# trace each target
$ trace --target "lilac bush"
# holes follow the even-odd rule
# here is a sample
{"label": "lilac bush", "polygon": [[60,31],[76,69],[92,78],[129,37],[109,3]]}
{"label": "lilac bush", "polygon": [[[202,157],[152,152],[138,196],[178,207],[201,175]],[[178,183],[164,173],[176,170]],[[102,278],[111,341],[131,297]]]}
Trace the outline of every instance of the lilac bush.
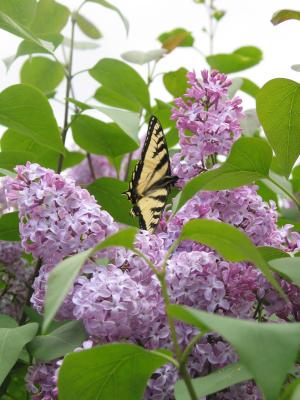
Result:
{"label": "lilac bush", "polygon": [[[88,334],[99,343],[129,340],[148,349],[165,348],[173,349],[159,280],[144,260],[131,251],[116,247],[107,252],[109,259],[108,265],[89,263],[76,281],[72,290],[65,300],[60,311],[60,317],[82,321]],[[32,302],[38,311],[42,312],[47,276],[57,262],[66,256],[93,246],[118,229],[117,225],[109,214],[101,209],[87,191],[76,186],[70,178],[66,179],[34,164],[28,164],[24,167],[18,167],[18,176],[11,186],[10,199],[17,202],[21,219],[22,243],[26,251],[30,251],[37,257],[43,257],[44,265],[35,281]],[[226,261],[215,251],[195,242],[183,241],[174,252],[167,263],[166,280],[171,302],[222,315],[255,320],[258,301],[264,303],[264,319],[273,315],[282,320],[289,321],[292,317],[298,319],[300,291],[296,286],[280,278],[280,283],[290,299],[288,306],[279,296],[256,267],[249,263],[234,263]],[[178,237],[184,224],[192,219],[212,219],[228,223],[245,232],[256,246],[270,246],[289,252],[298,250],[299,234],[291,231],[291,225],[278,228],[275,202],[265,203],[257,193],[257,186],[251,185],[235,189],[212,192],[199,192],[174,216],[171,211],[166,211],[156,234],[141,231],[137,236],[135,245],[159,270],[168,249]],[[210,73],[203,71],[201,81],[192,72],[188,76],[191,87],[186,94],[187,100],[177,99],[173,115],[179,129],[181,150],[172,159],[173,171],[181,177],[180,186],[205,168],[210,157],[217,154],[226,155],[241,132],[239,121],[242,116],[241,101],[237,98],[229,100],[226,93],[230,83],[226,76],[215,71]],[[207,334],[196,344],[189,358],[187,366],[192,377],[201,376],[236,361],[238,357],[229,344],[216,334]],[[28,388],[34,399],[54,399],[58,395],[55,380],[59,366],[55,361],[50,364],[39,364],[30,368],[27,376]],[[157,370],[150,379],[145,394],[145,400],[174,399],[173,388],[179,375],[174,366],[166,365]],[[219,400],[236,399],[258,400],[262,397],[253,382],[246,382],[216,395]],[[198,330],[192,327],[177,322],[176,326],[179,343],[183,350]]]}

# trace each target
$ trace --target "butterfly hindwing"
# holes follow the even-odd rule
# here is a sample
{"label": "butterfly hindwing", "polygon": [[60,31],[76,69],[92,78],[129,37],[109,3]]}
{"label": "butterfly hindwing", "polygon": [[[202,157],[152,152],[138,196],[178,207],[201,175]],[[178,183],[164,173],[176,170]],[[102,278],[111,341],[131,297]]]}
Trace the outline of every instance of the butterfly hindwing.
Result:
{"label": "butterfly hindwing", "polygon": [[150,120],[147,134],[142,152],[141,159],[137,164],[133,172],[132,177],[127,194],[128,198],[132,201],[134,214],[138,216],[140,221],[140,227],[153,233],[158,224],[165,206],[170,187],[176,182],[177,177],[171,177],[171,172],[170,163],[167,145],[161,124],[154,115]]}

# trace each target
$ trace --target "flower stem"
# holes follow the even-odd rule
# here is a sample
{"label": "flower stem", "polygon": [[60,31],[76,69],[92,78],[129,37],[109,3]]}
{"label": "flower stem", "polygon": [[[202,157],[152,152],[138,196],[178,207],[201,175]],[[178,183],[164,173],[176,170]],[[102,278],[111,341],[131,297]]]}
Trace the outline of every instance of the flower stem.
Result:
{"label": "flower stem", "polygon": [[[70,125],[68,121],[69,119],[69,99],[72,86],[72,72],[73,62],[74,44],[75,28],[76,22],[75,18],[72,17],[71,22],[71,38],[70,53],[69,60],[67,68],[67,72],[66,76],[67,82],[66,87],[65,104],[64,123],[61,135],[63,144],[65,144],[66,138],[67,133]],[[62,170],[64,155],[60,154],[58,162],[57,171],[59,174]]]}
{"label": "flower stem", "polygon": [[276,186],[292,200],[297,206],[300,211],[300,203],[298,199],[283,186],[274,180],[272,177],[268,176],[267,179],[268,180],[273,184]]}
{"label": "flower stem", "polygon": [[179,363],[179,371],[189,393],[191,400],[197,400],[197,396],[190,377],[188,372],[186,368],[186,363],[182,361],[182,352],[180,348],[176,333],[175,324],[173,317],[168,313],[168,309],[170,305],[170,299],[168,294],[167,285],[165,277],[165,272],[159,274],[158,277],[160,281],[162,289],[162,295],[164,300],[165,308],[171,335],[172,340],[174,347],[174,351],[176,358]]}
{"label": "flower stem", "polygon": [[204,333],[202,332],[200,332],[192,338],[188,345],[183,352],[181,358],[181,363],[186,364],[187,361],[189,356],[197,342],[202,338]]}

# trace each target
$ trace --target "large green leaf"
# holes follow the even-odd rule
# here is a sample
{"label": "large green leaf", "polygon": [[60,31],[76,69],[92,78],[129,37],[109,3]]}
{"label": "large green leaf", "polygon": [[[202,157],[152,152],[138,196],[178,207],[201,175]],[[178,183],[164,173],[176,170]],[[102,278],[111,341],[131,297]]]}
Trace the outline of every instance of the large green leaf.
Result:
{"label": "large green leaf", "polygon": [[284,391],[281,395],[279,399],[280,400],[298,400],[300,397],[300,378],[296,378],[298,379],[293,380],[290,384],[285,387]]}
{"label": "large green leaf", "polygon": [[77,24],[81,31],[87,36],[92,39],[98,39],[102,37],[102,35],[98,28],[90,21],[85,17],[82,15],[78,13],[75,14]]}
{"label": "large green leaf", "polygon": [[0,9],[0,29],[1,29],[5,30],[30,42],[42,48],[47,52],[51,52],[53,50],[53,46],[52,43],[41,40],[31,32],[28,28],[24,26],[20,23],[16,21],[6,14]]}
{"label": "large green leaf", "polygon": [[1,0],[0,5],[0,10],[7,15],[12,19],[22,25],[27,26],[30,24],[34,17],[36,10],[36,0]]}
{"label": "large green leaf", "polygon": [[0,357],[1,361],[0,366],[0,383],[1,385],[6,376],[14,365],[18,359],[25,345],[32,340],[36,333],[39,325],[35,323],[31,323],[20,327],[12,328],[0,328]]}
{"label": "large green leaf", "polygon": [[140,118],[138,113],[133,112],[125,110],[121,110],[116,108],[101,107],[94,105],[89,105],[85,103],[78,101],[74,99],[70,99],[70,101],[79,107],[83,111],[94,109],[99,111],[109,117],[113,121],[125,132],[138,143],[139,121]]}
{"label": "large green leaf", "polygon": [[163,75],[163,82],[166,88],[171,95],[175,97],[181,97],[186,92],[187,86],[187,78],[186,76],[188,71],[184,68],[182,67],[174,71],[168,72]]}
{"label": "large green leaf", "polygon": [[82,342],[87,338],[87,334],[81,322],[79,321],[71,321],[66,323],[58,328],[45,335],[36,336],[31,342],[28,347],[29,351],[35,359],[42,361],[50,361],[63,356],[68,353],[81,346]]}
{"label": "large green leaf", "polygon": [[64,149],[57,124],[51,107],[46,97],[39,90],[24,84],[19,84],[8,87],[0,95],[0,124],[12,129],[22,134],[30,137],[37,142],[54,150],[60,152],[64,152]]}
{"label": "large green leaf", "polygon": [[113,158],[123,154],[130,153],[137,149],[138,147],[137,143],[115,124],[106,123],[86,115],[81,115],[74,119],[72,126],[73,137],[76,143],[82,148],[88,152],[107,156]]}
{"label": "large green leaf", "polygon": [[114,59],[104,58],[97,63],[90,71],[90,75],[100,83],[107,89],[113,92],[118,96],[124,98],[132,103],[130,110],[138,112],[143,108],[150,109],[150,101],[149,92],[146,83],[141,77],[133,68],[121,61]]}
{"label": "large green leaf", "polygon": [[126,182],[111,178],[100,178],[90,185],[88,187],[89,192],[94,195],[98,203],[106,210],[112,215],[115,220],[121,223],[129,225],[137,226],[137,219],[132,217],[129,213],[131,205],[126,196],[121,194],[128,189],[128,185]]}
{"label": "large green leaf", "polygon": [[110,9],[114,11],[118,14],[122,21],[124,25],[127,34],[128,36],[129,28],[129,23],[127,19],[123,14],[117,7],[105,0],[86,0],[86,2],[91,2],[96,3],[106,8]]}
{"label": "large green leaf", "polygon": [[252,46],[246,46],[240,48],[229,54],[217,54],[209,56],[206,59],[211,68],[216,69],[224,73],[229,73],[241,71],[249,68],[258,64],[262,59],[262,54],[261,50],[256,47]]}
{"label": "large green leaf", "polygon": [[65,26],[68,20],[70,13],[69,9],[63,5],[59,3],[54,0],[40,0],[37,5],[36,15],[30,27],[31,31],[38,35],[48,33],[60,33]]}
{"label": "large green leaf", "polygon": [[58,264],[50,273],[47,283],[47,288],[45,300],[45,308],[44,315],[43,332],[46,331],[67,294],[72,286],[73,283],[87,259],[94,253],[107,247],[116,246],[122,246],[128,248],[132,248],[137,229],[135,228],[130,228],[117,232],[116,234],[112,235],[95,247],[65,259]]}
{"label": "large green leaf", "polygon": [[18,326],[18,324],[13,318],[8,315],[4,314],[0,314],[0,328],[14,328]]}
{"label": "large green leaf", "polygon": [[[236,363],[227,366],[212,373],[206,376],[194,379],[192,381],[193,386],[198,397],[201,398],[217,392],[221,390],[225,389],[236,384],[252,378],[252,374],[240,363]],[[183,380],[176,381],[175,390],[175,395],[176,399],[181,400],[189,400],[190,398],[187,389]]]}
{"label": "large green leaf", "polygon": [[16,165],[24,164],[28,161],[36,161],[35,155],[34,154],[30,152],[18,151],[1,151],[0,154],[0,167],[1,169],[5,169],[11,171],[16,167]]}
{"label": "large green leaf", "polygon": [[183,189],[178,203],[176,209],[177,210],[180,208],[200,190],[219,190],[230,189],[254,182],[259,179],[268,177],[270,167],[272,159],[272,150],[266,141],[260,138],[255,138],[243,137],[235,142],[227,159],[224,164],[220,167],[201,174],[188,182]]}
{"label": "large green leaf", "polygon": [[[27,161],[35,162],[47,168],[50,168],[56,170],[58,162],[59,153],[44,146],[36,142],[31,138],[16,132],[12,130],[8,129],[2,137],[1,142],[0,165],[7,160],[11,169],[19,164],[23,164]],[[81,162],[85,157],[82,153],[65,150],[65,155],[63,165],[63,169],[69,168]]]}
{"label": "large green leaf", "polygon": [[274,13],[272,17],[271,22],[274,24],[272,25],[277,25],[288,20],[300,20],[300,11],[293,10],[289,9],[283,9]]}
{"label": "large green leaf", "polygon": [[[58,388],[61,400],[72,400],[75,398],[79,398],[83,400],[106,400],[110,399],[135,400],[140,400],[143,396],[144,391],[148,380],[153,372],[164,364],[168,362],[168,358],[161,353],[147,350],[137,345],[116,343],[96,347],[92,349],[70,354],[65,358],[59,372],[58,383]],[[88,370],[88,374],[82,372]]]}
{"label": "large green leaf", "polygon": [[48,59],[50,58],[40,57],[36,57],[30,58],[23,64],[20,74],[22,83],[29,84],[36,87],[46,94],[52,93],[61,82],[64,78],[64,67],[59,62]]}
{"label": "large green leaf", "polygon": [[263,273],[272,285],[283,295],[282,290],[273,275],[268,265],[256,247],[251,241],[246,234],[231,225],[213,220],[198,219],[200,220],[192,220],[184,225],[180,236],[180,240],[191,240],[199,242],[208,246],[216,250],[223,257],[227,260],[234,262],[248,261],[254,263]]}
{"label": "large green leaf", "polygon": [[257,113],[269,141],[274,150],[284,174],[288,177],[294,164],[300,153],[300,142],[299,138],[300,122],[300,114],[298,111],[300,107],[300,85],[296,82],[288,79],[280,78],[276,78],[266,83],[257,95]]}
{"label": "large green leaf", "polygon": [[273,400],[278,398],[280,392],[286,376],[292,368],[297,358],[298,351],[300,350],[300,323],[281,324],[275,323],[260,323],[225,317],[196,310],[191,308],[174,305],[169,310],[172,316],[184,322],[195,326],[202,330],[218,332],[224,339],[230,342],[240,357],[240,361],[247,369],[261,389],[264,395],[266,400]]}
{"label": "large green leaf", "polygon": [[4,214],[0,217],[0,240],[9,241],[18,241],[20,240],[19,227],[19,221],[18,212],[12,212]]}
{"label": "large green leaf", "polygon": [[286,278],[294,283],[298,286],[300,287],[300,261],[299,257],[288,257],[284,258],[280,258],[271,260],[270,263],[271,268],[285,278]]}

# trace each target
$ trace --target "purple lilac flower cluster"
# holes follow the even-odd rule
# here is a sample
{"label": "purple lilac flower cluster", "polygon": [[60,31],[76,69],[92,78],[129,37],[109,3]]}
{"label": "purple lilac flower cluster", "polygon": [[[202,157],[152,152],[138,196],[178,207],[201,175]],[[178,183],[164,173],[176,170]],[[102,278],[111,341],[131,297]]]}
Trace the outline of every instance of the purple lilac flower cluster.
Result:
{"label": "purple lilac flower cluster", "polygon": [[33,273],[33,268],[22,256],[23,250],[20,244],[21,243],[13,242],[0,241],[0,280],[1,284],[0,295],[0,313],[6,314],[16,319],[20,317],[25,300],[26,302],[27,294],[29,289],[28,284],[29,283]]}
{"label": "purple lilac flower cluster", "polygon": [[[144,261],[132,252],[119,247],[108,251],[109,264],[104,266],[100,263],[87,266],[89,274],[84,273],[79,276],[65,306],[71,306],[66,312],[70,318],[82,320],[89,335],[99,344],[119,340],[131,341],[149,349],[172,347],[159,281]],[[214,251],[198,243],[187,241],[181,243],[168,262],[166,280],[171,301],[208,311],[240,318],[254,319],[258,299],[264,299],[266,304],[266,317],[273,314],[285,320],[300,315],[299,302],[299,289],[281,279],[281,284],[290,297],[291,302],[289,307],[283,304],[257,268],[248,263],[233,263],[225,261]],[[22,219],[21,230],[25,249],[35,252],[35,245],[43,237],[43,246],[52,248],[55,235],[59,226],[61,207],[65,208],[61,215],[72,215],[72,223],[83,227],[83,236],[74,238],[76,230],[72,224],[66,224],[64,234],[72,240],[67,250],[58,248],[62,257],[84,249],[118,229],[110,217],[96,207],[95,202],[72,183],[39,166],[19,167],[19,175],[12,192],[16,193]],[[199,192],[175,216],[170,212],[165,213],[156,235],[141,231],[136,238],[136,247],[159,268],[168,248],[179,235],[183,226],[188,220],[198,218],[214,219],[231,224],[246,233],[256,246],[271,246],[288,251],[295,251],[299,247],[300,235],[290,232],[290,226],[278,229],[275,205],[263,202],[255,186],[245,186],[237,189],[214,192]],[[242,115],[239,99],[229,100],[226,96],[229,83],[226,76],[213,71],[210,75],[204,70],[201,81],[197,80],[194,74],[189,74],[189,81],[192,86],[187,92],[188,100],[176,99],[178,109],[172,112],[180,132],[181,152],[173,158],[174,172],[182,178],[181,184],[199,173],[205,166],[205,158],[216,153],[226,155],[241,132],[238,121]],[[193,377],[204,375],[237,360],[237,356],[229,344],[216,334],[206,334],[195,347],[188,361],[188,369]],[[29,391],[33,394],[35,400],[46,399],[55,399],[57,395],[56,378],[61,360],[48,364],[39,364],[31,368],[27,378]],[[173,365],[166,365],[155,372],[149,381],[145,394],[145,400],[172,400],[174,385],[179,376]],[[251,400],[262,399],[253,382],[247,382],[233,387],[217,395],[218,400],[240,399]],[[177,322],[176,328],[180,345],[184,347],[197,332],[195,328]],[[39,295],[40,285],[44,291],[45,283],[37,280],[35,284],[35,294],[39,300],[39,311],[43,306],[43,296]],[[53,267],[53,260],[45,260],[42,280]],[[35,230],[29,237],[27,226],[29,222]],[[50,233],[41,228],[39,221],[43,221],[42,227],[51,225]],[[87,232],[86,220],[91,218],[93,222]],[[189,130],[192,135],[186,135],[185,130]],[[38,235],[37,226],[42,233]]]}
{"label": "purple lilac flower cluster", "polygon": [[[71,168],[67,171],[67,177],[75,181],[77,185],[85,186],[88,185],[94,181],[94,177],[92,176],[91,167],[87,158],[85,158],[82,162],[75,166]],[[107,158],[103,156],[93,154],[90,156],[90,160],[95,178],[96,179],[103,177],[109,177],[116,178],[116,171]]]}
{"label": "purple lilac flower cluster", "polygon": [[241,100],[237,97],[229,99],[227,95],[228,89],[231,83],[227,76],[216,71],[209,72],[205,69],[201,74],[202,79],[198,79],[193,71],[187,74],[188,82],[191,86],[187,91],[183,98],[178,98],[173,101],[177,107],[172,110],[172,119],[176,120],[176,125],[179,131],[181,151],[175,154],[172,161],[173,173],[181,179],[178,182],[181,187],[188,180],[206,168],[205,158],[216,154],[223,155],[227,155],[230,150],[233,143],[241,134],[241,130],[239,122],[243,116],[241,104]]}
{"label": "purple lilac flower cluster", "polygon": [[[22,245],[26,252],[32,253],[34,257],[41,259],[43,265],[34,283],[34,292],[31,300],[33,305],[38,311],[42,311],[47,279],[49,273],[55,265],[65,257],[87,249],[93,246],[115,232],[118,228],[112,217],[97,204],[94,198],[87,190],[75,185],[74,180],[66,179],[50,170],[29,162],[24,166],[17,166],[17,178],[9,184],[7,197],[18,206],[20,221],[20,232],[22,240]],[[61,317],[66,318],[71,316],[68,311],[73,310],[68,297],[61,310]]]}

